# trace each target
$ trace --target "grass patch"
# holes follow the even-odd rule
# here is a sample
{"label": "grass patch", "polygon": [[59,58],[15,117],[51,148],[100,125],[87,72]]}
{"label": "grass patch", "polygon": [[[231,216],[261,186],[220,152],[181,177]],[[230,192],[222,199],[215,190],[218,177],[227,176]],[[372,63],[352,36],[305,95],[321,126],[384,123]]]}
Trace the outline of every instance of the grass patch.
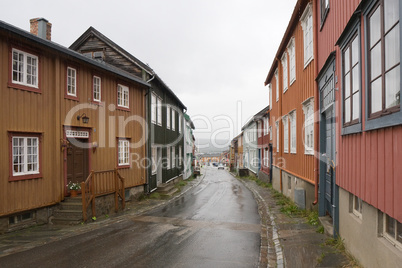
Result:
{"label": "grass patch", "polygon": [[161,196],[158,192],[154,192],[152,193],[147,197],[150,199],[161,199]]}

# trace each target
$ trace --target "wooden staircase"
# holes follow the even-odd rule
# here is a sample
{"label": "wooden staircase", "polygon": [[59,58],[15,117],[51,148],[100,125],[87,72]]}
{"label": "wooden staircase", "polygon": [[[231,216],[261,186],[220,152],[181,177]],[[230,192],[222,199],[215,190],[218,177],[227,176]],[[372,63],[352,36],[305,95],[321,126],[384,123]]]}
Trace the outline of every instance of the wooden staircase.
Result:
{"label": "wooden staircase", "polygon": [[64,201],[59,204],[59,208],[54,211],[54,218],[52,221],[53,224],[58,225],[75,225],[79,224],[84,221],[83,220],[82,203],[82,198],[83,197],[80,196],[76,197],[66,197]]}

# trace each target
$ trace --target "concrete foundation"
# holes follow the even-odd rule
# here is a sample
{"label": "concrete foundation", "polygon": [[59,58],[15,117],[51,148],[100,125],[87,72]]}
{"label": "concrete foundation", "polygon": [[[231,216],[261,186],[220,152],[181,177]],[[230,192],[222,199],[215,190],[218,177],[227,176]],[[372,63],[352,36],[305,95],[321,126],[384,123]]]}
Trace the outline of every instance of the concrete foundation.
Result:
{"label": "concrete foundation", "polygon": [[383,237],[382,232],[382,213],[374,207],[364,202],[362,208],[362,214],[360,218],[354,214],[352,205],[353,197],[350,193],[340,188],[339,191],[339,230],[341,238],[343,239],[347,250],[359,261],[362,266],[367,268],[376,267],[402,267],[402,251],[393,245],[390,241]]}
{"label": "concrete foundation", "polygon": [[258,174],[258,176],[259,180],[264,181],[262,182],[269,183],[270,181],[269,174],[266,173],[260,170]]}

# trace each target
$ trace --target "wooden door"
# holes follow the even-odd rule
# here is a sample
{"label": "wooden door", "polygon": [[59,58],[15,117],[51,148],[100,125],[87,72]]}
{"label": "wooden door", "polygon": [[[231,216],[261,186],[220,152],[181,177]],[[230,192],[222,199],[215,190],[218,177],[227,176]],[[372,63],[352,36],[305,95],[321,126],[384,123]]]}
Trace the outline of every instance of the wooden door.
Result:
{"label": "wooden door", "polygon": [[[80,182],[85,181],[89,174],[89,150],[85,148],[81,148],[80,146],[75,146],[71,141],[67,149],[67,183],[71,181],[72,182]],[[86,140],[79,140],[80,142],[85,143]]]}

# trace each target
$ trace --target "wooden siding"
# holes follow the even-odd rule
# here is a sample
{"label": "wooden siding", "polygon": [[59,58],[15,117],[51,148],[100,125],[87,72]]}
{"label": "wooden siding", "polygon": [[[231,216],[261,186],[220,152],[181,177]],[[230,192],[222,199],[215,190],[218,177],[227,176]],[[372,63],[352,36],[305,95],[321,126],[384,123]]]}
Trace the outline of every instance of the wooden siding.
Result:
{"label": "wooden siding", "polygon": [[[301,15],[306,7],[306,3],[300,6],[298,21],[293,30],[288,29],[289,33],[286,40],[281,42],[289,43],[290,39],[294,37],[295,46],[296,78],[294,82],[290,85],[285,93],[283,93],[283,70],[281,61],[277,59],[278,71],[278,86],[274,74],[270,82],[272,86],[272,108],[270,111],[270,124],[272,127],[273,137],[272,141],[273,147],[273,164],[294,175],[313,184],[315,183],[314,176],[314,156],[305,154],[304,143],[304,122],[305,118],[302,103],[308,99],[313,98],[317,101],[315,94],[316,90],[315,76],[316,76],[314,59],[304,68],[304,53],[303,32],[301,23],[299,20]],[[289,153],[284,153],[283,127],[282,117],[288,115],[291,111],[296,111],[296,153],[291,153],[290,146],[290,121],[289,124]],[[276,123],[279,119],[279,153],[277,152],[276,135]],[[289,76],[290,68],[289,54],[287,54],[288,66],[288,81],[290,82]],[[279,94],[279,102],[276,101],[277,98],[276,91],[277,86]],[[287,49],[286,47],[284,51],[278,52],[278,55],[282,55]],[[314,133],[314,137],[318,139],[318,133]]]}
{"label": "wooden siding", "polygon": [[[66,151],[61,149],[61,141],[64,137],[65,126],[71,126],[77,128],[83,128],[90,132],[90,142],[98,142],[99,148],[89,150],[90,168],[94,170],[114,169],[117,165],[117,158],[116,137],[130,138],[133,143],[144,137],[144,132],[138,122],[130,121],[120,133],[118,123],[127,119],[131,116],[138,116],[145,119],[145,107],[144,96],[146,87],[130,80],[121,78],[116,75],[89,64],[78,61],[71,57],[38,44],[24,39],[0,32],[0,88],[2,95],[0,102],[1,111],[3,115],[0,119],[1,130],[0,139],[3,148],[8,148],[9,141],[8,136],[9,131],[42,133],[42,160],[40,164],[42,168],[42,178],[23,180],[9,182],[9,172],[10,154],[9,149],[1,150],[0,155],[0,170],[2,170],[0,182],[0,216],[1,216],[55,204],[64,198],[66,181],[64,160]],[[7,86],[10,69],[9,64],[9,52],[12,45],[17,43],[22,50],[28,48],[38,52],[40,68],[39,75],[41,93],[35,93]],[[80,110],[72,114],[72,122],[65,122],[66,115],[78,105],[91,103],[92,95],[92,79],[94,72],[102,78],[102,99],[105,103],[101,106],[95,105]],[[119,169],[120,174],[126,179],[125,183],[126,187],[131,187],[145,184],[146,169],[133,164],[131,168]],[[66,82],[66,67],[71,64],[77,68],[77,83],[78,101],[65,98]],[[113,109],[117,104],[117,83],[121,83],[129,87],[129,95],[130,111]],[[132,148],[130,152],[137,155],[141,158],[146,157],[145,144],[136,148]],[[75,118],[85,112],[90,119],[88,124],[84,124]],[[98,111],[103,108],[105,112],[105,120],[101,120],[102,114]]]}

